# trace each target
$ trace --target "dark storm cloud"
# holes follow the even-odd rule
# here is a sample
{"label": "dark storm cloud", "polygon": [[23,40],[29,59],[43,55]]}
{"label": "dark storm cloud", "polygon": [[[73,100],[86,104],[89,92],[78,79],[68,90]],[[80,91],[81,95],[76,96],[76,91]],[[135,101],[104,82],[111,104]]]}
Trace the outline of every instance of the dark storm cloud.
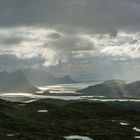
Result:
{"label": "dark storm cloud", "polygon": [[19,37],[8,37],[6,38],[0,37],[0,43],[6,45],[16,45],[21,43],[24,39]]}
{"label": "dark storm cloud", "polygon": [[51,39],[61,39],[62,35],[61,37],[61,34],[57,33],[51,33],[48,37]]}
{"label": "dark storm cloud", "polygon": [[60,26],[64,27],[65,24],[66,28],[71,27],[76,27],[81,28],[87,30],[92,30],[92,32],[110,32],[114,35],[112,32],[120,30],[127,30],[134,31],[139,30],[140,26],[140,1],[138,0],[0,0],[0,25],[3,26],[31,25],[29,26],[36,25],[51,26],[56,27]]}

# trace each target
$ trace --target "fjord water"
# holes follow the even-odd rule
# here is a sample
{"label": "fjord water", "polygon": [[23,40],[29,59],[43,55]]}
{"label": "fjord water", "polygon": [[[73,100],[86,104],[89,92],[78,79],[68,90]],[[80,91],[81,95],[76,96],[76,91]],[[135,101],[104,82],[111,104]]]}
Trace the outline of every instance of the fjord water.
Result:
{"label": "fjord water", "polygon": [[[123,102],[128,101],[140,102],[140,100],[130,99],[118,99],[104,98],[104,96],[84,96],[77,92],[76,91],[83,89],[89,86],[94,85],[101,83],[102,82],[85,82],[87,83],[83,83],[65,84],[53,85],[38,87],[37,88],[41,90],[35,93],[2,93],[0,94],[0,98],[3,99],[16,102],[27,102],[25,103],[31,102],[35,100],[47,98],[55,99],[72,100],[85,99],[93,101],[100,101],[104,102],[113,101],[119,101]],[[52,97],[51,95],[43,94],[44,90],[45,91],[47,90],[50,92],[48,93],[53,93]],[[61,94],[65,94],[65,96],[63,95],[59,95]]]}
{"label": "fjord water", "polygon": [[[67,84],[52,85],[46,86],[36,87],[41,90],[35,93],[21,93],[23,92],[17,93],[6,93],[2,92],[0,95],[0,98],[3,99],[11,101],[26,102],[31,102],[29,101],[45,98],[62,99],[66,100],[75,99],[79,99],[81,98],[80,93],[77,93],[75,92],[78,90],[88,87],[88,86],[97,84],[100,82],[96,83],[98,82],[89,82],[85,83],[81,83]],[[45,91],[48,90],[49,90],[50,93],[54,93],[57,95],[55,96],[50,96],[50,95],[48,96],[47,94],[43,94],[44,90]],[[60,93],[72,94],[76,95],[78,94],[78,96],[59,96]]]}

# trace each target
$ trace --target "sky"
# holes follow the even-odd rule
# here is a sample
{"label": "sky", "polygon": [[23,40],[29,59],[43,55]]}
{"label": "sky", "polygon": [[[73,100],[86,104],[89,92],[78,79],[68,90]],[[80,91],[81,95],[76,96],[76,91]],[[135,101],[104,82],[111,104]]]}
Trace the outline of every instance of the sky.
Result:
{"label": "sky", "polygon": [[0,71],[14,71],[12,70],[31,68],[49,71],[55,75],[61,76],[64,75],[69,75],[73,78],[78,79],[117,79],[140,80],[139,70],[140,72],[140,0],[0,0]]}

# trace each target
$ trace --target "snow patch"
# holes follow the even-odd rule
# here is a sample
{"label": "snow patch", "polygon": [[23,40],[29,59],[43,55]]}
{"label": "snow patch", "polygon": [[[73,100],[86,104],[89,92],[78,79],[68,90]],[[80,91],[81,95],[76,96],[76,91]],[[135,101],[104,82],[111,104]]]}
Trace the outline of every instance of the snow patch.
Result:
{"label": "snow patch", "polygon": [[73,135],[69,136],[65,136],[64,138],[67,140],[94,140],[86,136]]}
{"label": "snow patch", "polygon": [[120,125],[127,126],[129,125],[129,123],[121,122],[120,121]]}
{"label": "snow patch", "polygon": [[49,111],[47,110],[38,110],[39,113],[47,113]]}
{"label": "snow patch", "polygon": [[140,132],[140,129],[136,127],[135,127],[132,129],[138,132]]}
{"label": "snow patch", "polygon": [[133,138],[137,139],[140,139],[140,136],[136,136]]}

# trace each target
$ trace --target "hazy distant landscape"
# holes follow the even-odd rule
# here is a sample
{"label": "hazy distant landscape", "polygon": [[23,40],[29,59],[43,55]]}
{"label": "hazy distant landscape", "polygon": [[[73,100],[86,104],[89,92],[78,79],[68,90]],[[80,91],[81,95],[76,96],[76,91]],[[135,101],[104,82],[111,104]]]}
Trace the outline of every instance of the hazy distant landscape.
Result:
{"label": "hazy distant landscape", "polygon": [[85,81],[76,81],[67,76],[60,77],[56,77],[47,72],[30,69],[26,70],[21,70],[10,72],[0,72],[0,119],[0,139],[4,140],[8,140],[12,139],[17,140],[21,139],[25,140],[29,139],[34,140],[44,140],[48,139],[53,140],[67,140],[71,139],[84,140],[99,140],[103,139],[110,140],[116,140],[125,139],[130,140],[135,139],[139,139],[140,129],[140,81],[130,82],[122,80],[117,79],[101,81]]}
{"label": "hazy distant landscape", "polygon": [[[98,82],[81,82],[75,81],[71,79],[67,76],[62,78],[58,78],[50,75],[48,76],[46,72],[37,71],[30,77],[21,71],[15,71],[10,73],[6,72],[1,72],[0,75],[1,82],[0,91],[1,91],[0,96],[1,100],[0,101],[0,139],[5,140],[5,139],[9,140],[12,139],[17,140],[21,139],[41,140],[45,139],[56,140],[62,139],[67,140],[71,139],[94,140],[107,139],[105,140],[135,139],[139,139],[140,127],[140,82],[138,81],[129,83],[122,80],[110,80]],[[33,85],[34,81],[38,79],[41,74],[42,74],[40,81],[44,76],[44,79],[42,83],[40,82]],[[35,77],[30,81],[31,77]],[[52,81],[55,85],[51,85]],[[48,77],[50,78],[51,83],[49,81]],[[46,80],[46,85],[44,85]]]}
{"label": "hazy distant landscape", "polygon": [[[8,140],[12,139],[17,140],[22,139],[41,140],[45,139],[56,140],[62,139],[70,140],[68,139],[96,140],[105,139],[109,140],[132,139],[139,139],[140,127],[140,81],[132,82],[126,82],[122,80],[112,80],[87,82],[76,81],[72,80],[69,76],[59,77],[55,77],[48,73],[30,69],[30,70],[21,71],[16,71],[9,73],[5,71],[0,73],[0,99],[1,97],[0,104],[0,139],[4,140],[6,139]],[[38,78],[40,80],[36,82]]]}
{"label": "hazy distant landscape", "polygon": [[[128,101],[126,100],[135,101],[133,100],[139,101],[140,97],[140,81],[131,82],[127,82],[122,80],[107,80],[103,82],[98,82],[100,81],[94,82],[86,82],[76,81],[72,80],[69,76],[59,77],[55,77],[48,73],[43,71],[32,70],[31,69],[29,70],[24,70],[29,72],[27,73],[26,71],[26,73],[20,70],[21,71],[15,71],[10,73],[6,72],[1,72],[0,75],[0,80],[1,78],[0,85],[0,89],[1,93],[0,96],[11,101],[13,100],[16,101],[16,100],[27,101],[48,98],[52,98],[70,100],[91,100],[110,101],[114,99],[114,101],[118,100],[123,101]],[[38,84],[36,83],[37,79],[39,79]],[[29,78],[29,76],[30,72],[31,74]],[[46,81],[46,86],[45,84]]]}
{"label": "hazy distant landscape", "polygon": [[135,140],[140,139],[140,0],[0,0],[0,140]]}

